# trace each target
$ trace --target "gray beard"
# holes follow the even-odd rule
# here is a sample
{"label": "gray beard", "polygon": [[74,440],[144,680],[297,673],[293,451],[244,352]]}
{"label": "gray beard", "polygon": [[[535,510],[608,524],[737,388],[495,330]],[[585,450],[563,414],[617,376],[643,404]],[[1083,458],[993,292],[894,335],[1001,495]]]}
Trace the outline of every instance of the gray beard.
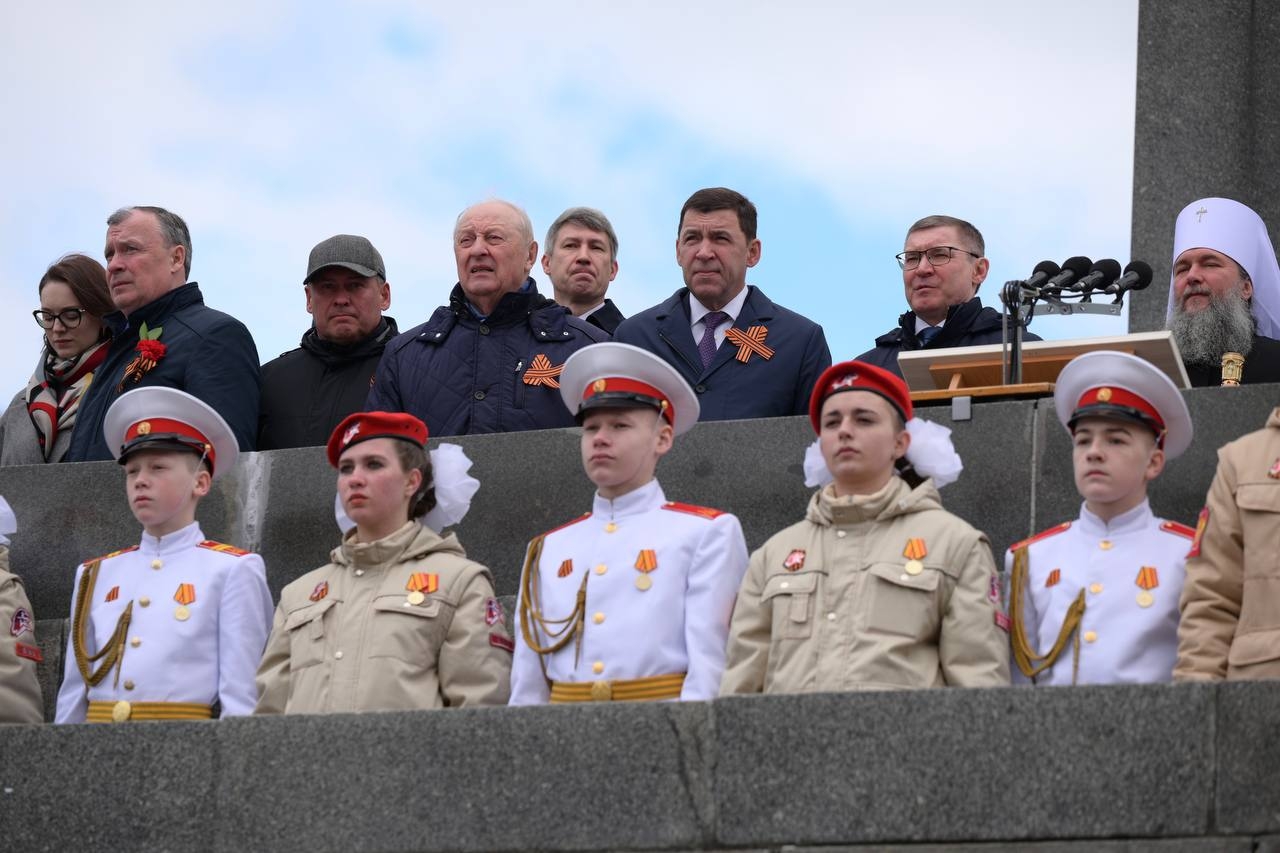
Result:
{"label": "gray beard", "polygon": [[1206,309],[1190,314],[1178,308],[1168,325],[1184,362],[1215,367],[1220,365],[1223,352],[1236,352],[1246,357],[1252,348],[1256,325],[1248,301],[1235,292],[1213,297]]}

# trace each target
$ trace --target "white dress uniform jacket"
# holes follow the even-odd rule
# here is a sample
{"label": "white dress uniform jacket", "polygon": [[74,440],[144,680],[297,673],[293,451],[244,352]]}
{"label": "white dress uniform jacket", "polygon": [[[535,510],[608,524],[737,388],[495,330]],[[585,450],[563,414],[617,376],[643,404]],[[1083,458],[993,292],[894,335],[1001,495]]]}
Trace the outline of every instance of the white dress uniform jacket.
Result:
{"label": "white dress uniform jacket", "polygon": [[[59,692],[55,723],[85,722],[89,701],[172,702],[207,704],[221,703],[221,716],[251,715],[256,702],[255,674],[270,629],[273,607],[261,556],[206,540],[197,522],[160,539],[144,533],[140,544],[102,558],[85,629],[86,652],[94,655],[109,640],[124,609],[133,601],[132,614],[119,670],[110,673],[97,685],[87,689],[68,640],[64,679]],[[179,588],[189,583],[195,598],[186,605],[186,620],[177,618]],[[77,570],[71,611],[74,615],[83,563]]]}
{"label": "white dress uniform jacket", "polygon": [[[574,609],[577,594],[587,574],[585,616],[579,653],[574,642],[543,658],[524,642],[521,607],[517,608],[516,646],[512,675],[512,706],[549,702],[549,682],[587,682],[686,673],[680,700],[702,700],[716,697],[724,664],[727,634],[735,596],[747,565],[747,550],[738,518],[710,509],[668,503],[656,479],[613,502],[595,495],[592,513],[546,534],[540,560],[540,591],[543,617],[553,620],[567,617]],[[653,550],[657,567],[646,574],[652,585],[645,591],[636,587],[641,551]]]}
{"label": "white dress uniform jacket", "polygon": [[[1193,531],[1185,526],[1155,517],[1147,501],[1107,523],[1083,507],[1078,520],[1050,529],[1010,548],[1005,569],[1011,570],[1016,549],[1028,548],[1028,580],[1024,598],[1026,636],[1038,654],[1052,648],[1071,604],[1083,589],[1086,607],[1079,628],[1079,659],[1076,683],[1155,683],[1171,681],[1177,651],[1178,605],[1184,578],[1184,563]],[[1068,644],[1054,665],[1036,677],[1036,684],[1073,684],[1072,644]],[[1028,679],[1014,666],[1014,681],[1025,683]]]}

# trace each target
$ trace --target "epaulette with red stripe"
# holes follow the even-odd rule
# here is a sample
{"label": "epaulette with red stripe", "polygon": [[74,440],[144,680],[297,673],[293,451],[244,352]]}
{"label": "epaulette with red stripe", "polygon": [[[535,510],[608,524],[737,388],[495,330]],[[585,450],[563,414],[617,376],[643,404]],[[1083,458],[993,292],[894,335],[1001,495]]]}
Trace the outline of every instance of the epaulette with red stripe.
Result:
{"label": "epaulette with red stripe", "polygon": [[230,554],[237,557],[244,557],[252,552],[231,545],[210,540],[204,540],[197,546],[211,550]]}
{"label": "epaulette with red stripe", "polygon": [[664,509],[694,515],[709,519],[715,519],[725,514],[723,511],[712,508],[676,502],[668,502],[661,507]]}
{"label": "epaulette with red stripe", "polygon": [[1067,521],[1053,527],[1049,528],[1010,546],[1010,552],[1016,551],[1039,541],[1061,533],[1069,529],[1073,522]]}
{"label": "epaulette with red stripe", "polygon": [[96,561],[101,562],[123,554],[138,550],[141,547],[138,545],[134,545],[111,552],[105,555],[93,559],[85,561],[85,564]]}
{"label": "epaulette with red stripe", "polygon": [[591,516],[592,512],[588,512],[583,515],[569,521],[545,532],[540,536],[545,537],[585,520]]}
{"label": "epaulette with red stripe", "polygon": [[1183,524],[1171,521],[1165,521],[1160,526],[1160,530],[1179,535],[1189,539],[1193,539],[1195,535],[1195,529]]}

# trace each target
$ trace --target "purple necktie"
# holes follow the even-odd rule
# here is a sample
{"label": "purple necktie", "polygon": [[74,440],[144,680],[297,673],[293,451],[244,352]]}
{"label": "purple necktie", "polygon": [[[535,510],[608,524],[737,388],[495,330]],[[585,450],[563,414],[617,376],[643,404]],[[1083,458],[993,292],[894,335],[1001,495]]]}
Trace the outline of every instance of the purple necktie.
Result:
{"label": "purple necktie", "polygon": [[716,328],[728,318],[727,313],[720,311],[712,311],[703,316],[704,328],[704,333],[698,344],[698,350],[704,370],[709,367],[715,356],[717,349],[715,334]]}

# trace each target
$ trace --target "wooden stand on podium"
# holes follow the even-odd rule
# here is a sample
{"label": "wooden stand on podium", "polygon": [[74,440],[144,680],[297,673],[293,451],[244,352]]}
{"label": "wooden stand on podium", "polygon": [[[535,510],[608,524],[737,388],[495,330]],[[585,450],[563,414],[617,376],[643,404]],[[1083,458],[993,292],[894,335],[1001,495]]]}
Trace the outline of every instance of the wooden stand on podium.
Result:
{"label": "wooden stand on podium", "polygon": [[1190,388],[1190,383],[1170,331],[1159,331],[1126,335],[1059,341],[1035,341],[1024,343],[1022,350],[1023,383],[1003,385],[1003,350],[999,345],[953,348],[899,353],[898,362],[914,403],[951,399],[959,397],[1002,398],[1052,395],[1057,377],[1067,363],[1079,355],[1096,350],[1112,350],[1134,354],[1150,362],[1165,373],[1180,389]]}

